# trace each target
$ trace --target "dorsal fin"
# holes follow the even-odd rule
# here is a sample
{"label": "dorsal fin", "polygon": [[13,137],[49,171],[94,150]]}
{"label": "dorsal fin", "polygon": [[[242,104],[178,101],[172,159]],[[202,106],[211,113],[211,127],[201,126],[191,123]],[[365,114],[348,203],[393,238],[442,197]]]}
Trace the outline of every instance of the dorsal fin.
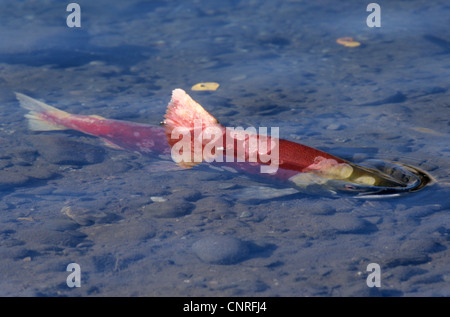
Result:
{"label": "dorsal fin", "polygon": [[[175,89],[172,93],[172,97],[169,103],[165,116],[165,121],[164,121],[166,136],[171,147],[179,141],[171,137],[174,129],[179,128],[187,129],[192,132],[194,129],[194,124],[200,122],[202,123],[202,130],[208,127],[221,127],[217,120],[211,115],[200,105],[196,102],[182,89]],[[184,168],[190,168],[201,162],[187,162],[183,161],[177,164]],[[193,137],[190,138],[193,144]]]}
{"label": "dorsal fin", "polygon": [[211,115],[200,105],[196,102],[182,89],[175,89],[172,93],[172,97],[169,103],[165,116],[166,132],[171,132],[174,128],[179,127],[194,128],[194,120],[201,120],[204,126],[218,125],[218,120]]}

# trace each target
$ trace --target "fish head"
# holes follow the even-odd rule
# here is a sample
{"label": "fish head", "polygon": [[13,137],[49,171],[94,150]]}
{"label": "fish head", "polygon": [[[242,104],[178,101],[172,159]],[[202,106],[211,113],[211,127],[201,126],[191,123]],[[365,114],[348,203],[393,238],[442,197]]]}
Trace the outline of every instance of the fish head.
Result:
{"label": "fish head", "polygon": [[345,194],[356,196],[380,195],[385,197],[385,195],[395,196],[403,193],[415,191],[421,189],[427,185],[433,183],[433,178],[427,173],[415,167],[394,162],[389,162],[381,160],[372,160],[359,164],[334,162],[326,159],[318,162],[316,168],[310,168],[303,173],[299,173],[289,178],[291,185],[299,190],[307,192],[326,192],[334,195]]}

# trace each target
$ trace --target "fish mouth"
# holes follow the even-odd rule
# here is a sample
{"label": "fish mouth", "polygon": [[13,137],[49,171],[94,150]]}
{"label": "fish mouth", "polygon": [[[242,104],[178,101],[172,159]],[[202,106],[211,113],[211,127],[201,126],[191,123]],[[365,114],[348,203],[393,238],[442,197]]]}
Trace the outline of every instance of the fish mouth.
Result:
{"label": "fish mouth", "polygon": [[314,191],[322,191],[325,189],[334,196],[340,194],[353,196],[359,198],[371,198],[394,197],[408,193],[418,191],[429,185],[435,183],[434,178],[429,174],[423,170],[417,167],[399,162],[372,159],[361,162],[360,164],[348,163],[352,168],[352,173],[343,179],[334,179],[319,173],[301,173],[291,177],[290,181],[293,182],[295,187],[303,190],[308,189]]}
{"label": "fish mouth", "polygon": [[404,193],[419,191],[426,186],[434,183],[435,181],[433,177],[423,170],[417,167],[399,162],[378,160],[370,160],[362,163],[359,167],[371,173],[374,177],[378,178],[376,185],[371,185],[369,186],[348,184],[344,185],[344,188],[351,192],[356,192],[358,196],[365,197],[374,195],[382,197],[388,196],[398,196]]}

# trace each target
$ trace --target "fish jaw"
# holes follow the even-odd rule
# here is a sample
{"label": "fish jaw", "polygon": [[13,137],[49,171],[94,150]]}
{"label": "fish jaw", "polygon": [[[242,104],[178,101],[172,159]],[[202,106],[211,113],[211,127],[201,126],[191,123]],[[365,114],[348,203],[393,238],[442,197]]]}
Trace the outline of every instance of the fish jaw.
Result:
{"label": "fish jaw", "polygon": [[[396,193],[414,190],[417,184],[418,177],[412,175],[411,181],[403,181],[387,174],[383,170],[376,167],[370,167],[362,166],[349,162],[340,163],[333,159],[329,159],[322,157],[317,157],[313,164],[304,169],[303,172],[292,176],[288,179],[294,187],[302,190],[314,188],[313,185],[328,189],[335,194],[339,192],[355,193],[358,195],[365,195],[373,193]],[[404,172],[410,174],[406,168]]]}

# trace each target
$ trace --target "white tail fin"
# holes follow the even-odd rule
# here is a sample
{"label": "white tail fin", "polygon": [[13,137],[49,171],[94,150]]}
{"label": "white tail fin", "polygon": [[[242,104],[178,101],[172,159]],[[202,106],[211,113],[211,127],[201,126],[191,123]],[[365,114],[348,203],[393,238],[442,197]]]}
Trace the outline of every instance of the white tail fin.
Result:
{"label": "white tail fin", "polygon": [[48,116],[45,115],[51,113],[53,117],[62,117],[70,115],[68,113],[53,107],[30,97],[20,93],[15,92],[16,96],[20,103],[21,107],[30,111],[25,116],[28,120],[30,130],[37,131],[41,131],[64,130],[69,128],[48,120]]}

